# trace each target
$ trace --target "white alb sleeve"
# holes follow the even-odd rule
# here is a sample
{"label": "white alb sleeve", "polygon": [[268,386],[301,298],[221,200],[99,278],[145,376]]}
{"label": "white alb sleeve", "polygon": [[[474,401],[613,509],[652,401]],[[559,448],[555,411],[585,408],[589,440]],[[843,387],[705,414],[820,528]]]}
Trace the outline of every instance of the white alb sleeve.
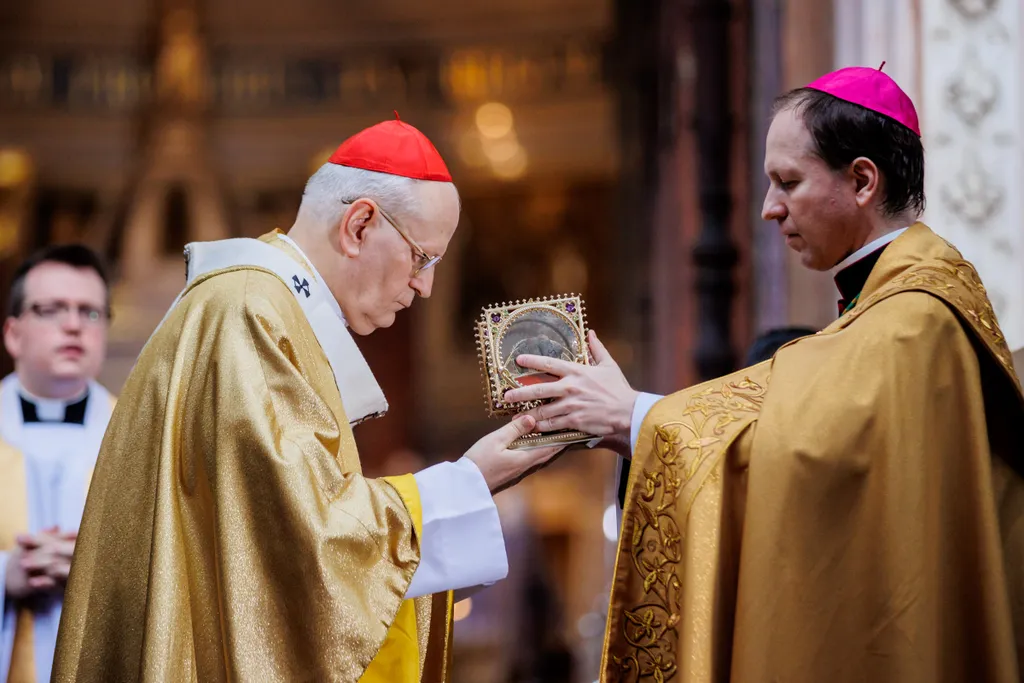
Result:
{"label": "white alb sleeve", "polygon": [[640,392],[634,404],[632,415],[630,433],[630,448],[631,452],[635,451],[637,440],[643,421],[648,413],[655,403],[665,397],[659,395]]}
{"label": "white alb sleeve", "polygon": [[465,457],[457,461],[440,463],[414,474],[418,490],[422,512],[421,560],[406,594],[407,599],[440,592],[495,583],[508,575],[508,562],[498,512],[487,484],[475,463]]}

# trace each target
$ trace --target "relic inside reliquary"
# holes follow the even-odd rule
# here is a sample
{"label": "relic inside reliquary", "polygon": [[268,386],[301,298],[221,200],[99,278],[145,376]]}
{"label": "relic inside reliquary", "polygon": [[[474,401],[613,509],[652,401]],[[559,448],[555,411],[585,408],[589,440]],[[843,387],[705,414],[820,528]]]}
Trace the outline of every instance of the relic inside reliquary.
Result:
{"label": "relic inside reliquary", "polygon": [[[577,294],[505,303],[484,308],[477,326],[477,336],[488,412],[493,417],[510,417],[540,405],[541,401],[507,403],[504,399],[505,392],[520,387],[556,380],[555,376],[518,366],[516,358],[522,355],[541,355],[576,363],[590,364],[586,339],[586,322],[583,302]],[[529,434],[518,439],[511,445],[513,449],[533,448],[549,445],[587,442],[597,437],[575,430],[564,430],[554,432]]]}

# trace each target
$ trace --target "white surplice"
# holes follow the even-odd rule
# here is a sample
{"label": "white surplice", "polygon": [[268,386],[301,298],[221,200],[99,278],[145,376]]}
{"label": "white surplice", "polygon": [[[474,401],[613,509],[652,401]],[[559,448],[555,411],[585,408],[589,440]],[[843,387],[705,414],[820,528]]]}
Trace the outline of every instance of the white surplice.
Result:
{"label": "white surplice", "polygon": [[[89,481],[112,410],[112,398],[105,388],[95,382],[89,383],[84,424],[62,423],[64,402],[39,400],[23,389],[16,375],[10,374],[0,384],[0,438],[20,451],[24,457],[29,527],[24,532],[35,533],[56,525],[63,531],[77,531],[82,517]],[[62,606],[61,596],[55,595],[48,599],[34,601],[33,628],[33,644],[36,675],[39,681],[49,681]],[[0,626],[0,680],[6,680],[13,648],[17,613],[14,602],[1,595],[3,608]],[[40,418],[47,421],[26,423],[23,418],[22,397],[35,404]],[[0,552],[0,577],[5,576],[9,552]],[[60,410],[60,415],[47,415],[54,409]]]}

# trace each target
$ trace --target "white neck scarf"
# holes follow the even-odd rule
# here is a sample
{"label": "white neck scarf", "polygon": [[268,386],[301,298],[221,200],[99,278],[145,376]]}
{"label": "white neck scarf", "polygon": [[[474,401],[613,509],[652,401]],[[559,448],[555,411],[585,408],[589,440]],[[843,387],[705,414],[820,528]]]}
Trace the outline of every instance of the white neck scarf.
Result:
{"label": "white neck scarf", "polygon": [[238,238],[209,242],[190,243],[186,248],[187,268],[187,284],[175,305],[198,277],[231,267],[250,266],[266,270],[274,274],[286,284],[300,305],[332,369],[348,420],[352,425],[384,414],[389,409],[385,396],[348,330],[340,306],[308,259],[293,241],[283,236],[279,236],[295,248],[314,274],[311,279],[309,272],[280,249],[256,239]]}

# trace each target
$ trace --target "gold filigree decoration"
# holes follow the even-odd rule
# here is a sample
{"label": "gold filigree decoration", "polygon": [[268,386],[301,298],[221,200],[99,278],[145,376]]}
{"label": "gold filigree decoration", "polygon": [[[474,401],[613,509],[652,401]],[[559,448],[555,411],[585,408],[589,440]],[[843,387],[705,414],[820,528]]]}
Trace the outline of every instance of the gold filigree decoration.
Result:
{"label": "gold filigree decoration", "polygon": [[560,353],[547,353],[537,349],[522,352],[546,355],[581,364],[589,364],[585,304],[579,295],[569,294],[508,302],[483,308],[476,327],[476,336],[484,389],[484,398],[489,417],[513,416],[541,405],[542,401],[531,401],[508,405],[504,400],[505,393],[522,385],[523,380],[512,375],[508,368],[514,361],[502,348],[504,338],[515,325],[532,315],[546,315],[557,324],[551,328],[565,336],[561,344],[549,341]]}
{"label": "gold filigree decoration", "polygon": [[642,585],[641,603],[623,611],[620,649],[626,652],[611,655],[611,665],[618,668],[616,680],[654,681],[660,683],[671,680],[677,672],[678,626],[681,619],[682,593],[681,564],[684,552],[683,539],[685,533],[678,520],[685,526],[695,499],[707,481],[712,480],[727,446],[760,413],[766,388],[748,377],[706,387],[688,400],[681,419],[656,425],[650,461],[654,464],[639,471],[633,483],[641,492],[627,503],[623,535],[620,564]]}
{"label": "gold filigree decoration", "polygon": [[[476,335],[483,381],[485,403],[490,417],[503,417],[516,415],[542,405],[546,400],[525,401],[513,404],[505,403],[505,394],[511,390],[551,378],[543,373],[526,370],[517,365],[516,358],[521,354],[533,354],[586,365],[590,364],[585,306],[582,298],[577,293],[508,302],[483,308],[476,327]],[[554,445],[565,445],[590,441],[596,437],[578,430],[568,429],[551,432],[533,433],[516,438],[510,445],[512,450]]]}

